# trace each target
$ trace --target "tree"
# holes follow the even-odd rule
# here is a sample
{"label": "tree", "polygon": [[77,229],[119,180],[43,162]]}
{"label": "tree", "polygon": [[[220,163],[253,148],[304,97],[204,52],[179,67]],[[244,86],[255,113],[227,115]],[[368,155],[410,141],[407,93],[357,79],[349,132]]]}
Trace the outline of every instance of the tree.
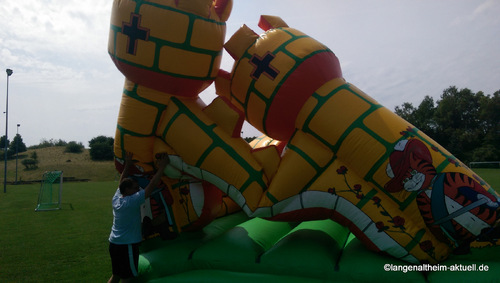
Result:
{"label": "tree", "polygon": [[[1,138],[0,136],[0,149],[4,149],[5,147],[5,142],[6,138],[4,134]],[[7,146],[8,146],[10,142],[7,138]]]}
{"label": "tree", "polygon": [[258,137],[255,136],[253,137],[245,137],[244,140],[248,143],[249,143]]}
{"label": "tree", "polygon": [[11,144],[10,142],[9,149],[9,151],[16,152],[16,146],[17,148],[17,152],[19,153],[27,151],[27,148],[23,141],[23,140],[20,134],[16,134],[16,135],[13,140]]}
{"label": "tree", "polygon": [[415,112],[415,118],[417,127],[429,135],[434,136],[437,128],[437,124],[434,118],[435,110],[434,102],[433,98],[429,96],[425,96],[424,100],[421,103]]}
{"label": "tree", "polygon": [[80,153],[83,152],[84,147],[82,143],[81,142],[71,141],[66,145],[65,151],[64,152],[76,153]]}
{"label": "tree", "polygon": [[114,139],[110,137],[103,136],[101,135],[90,140],[89,142],[90,152],[90,156],[92,160],[113,160],[114,158],[114,152],[113,147],[114,143]]}
{"label": "tree", "polygon": [[436,131],[437,125],[434,119],[434,115],[435,109],[434,102],[433,98],[429,96],[425,96],[424,100],[420,104],[417,109],[410,103],[406,102],[400,107],[396,105],[395,113],[404,119],[411,123],[416,127],[424,132],[430,136],[434,136]]}
{"label": "tree", "polygon": [[485,135],[484,129],[480,128],[481,122],[479,116],[480,112],[481,100],[485,98],[482,92],[474,93],[467,88],[459,90],[455,87],[450,87],[444,91],[436,109],[434,117],[438,125],[436,135],[437,141],[460,159],[466,161],[472,160],[472,153],[475,148],[481,145]]}
{"label": "tree", "polygon": [[114,141],[115,140],[111,137],[107,137],[102,135],[95,137],[90,140],[89,142],[89,146],[92,147],[92,145],[99,143],[103,143],[111,145],[113,145]]}
{"label": "tree", "polygon": [[[414,117],[414,113],[416,110],[412,103],[406,102],[400,106],[396,106],[395,109],[395,113],[401,117],[402,118],[410,122],[415,120]],[[412,124],[414,123],[413,121]]]}
{"label": "tree", "polygon": [[[485,96],[481,101],[481,108],[480,119],[482,122],[482,127],[484,127],[485,137],[485,143],[497,147],[500,143],[500,89],[491,96]],[[497,160],[500,160],[500,156],[499,156]]]}
{"label": "tree", "polygon": [[494,146],[490,144],[486,144],[482,146],[475,149],[474,150],[472,154],[472,160],[475,161],[497,161],[500,159],[498,159],[500,155],[500,150],[498,149]]}
{"label": "tree", "polygon": [[394,112],[424,132],[464,162],[494,160],[500,160],[500,151],[496,149],[500,143],[500,91],[495,92],[492,96],[486,95],[482,92],[473,93],[470,89],[465,88],[459,90],[454,85],[445,90],[435,105],[432,97],[426,96],[419,106],[415,107],[410,103],[406,102],[396,107]]}
{"label": "tree", "polygon": [[[11,158],[14,154],[15,156],[15,147],[13,147],[13,144],[7,138],[7,159]],[[5,135],[0,138],[0,160],[4,160],[5,156]],[[13,151],[12,149],[13,148]]]}

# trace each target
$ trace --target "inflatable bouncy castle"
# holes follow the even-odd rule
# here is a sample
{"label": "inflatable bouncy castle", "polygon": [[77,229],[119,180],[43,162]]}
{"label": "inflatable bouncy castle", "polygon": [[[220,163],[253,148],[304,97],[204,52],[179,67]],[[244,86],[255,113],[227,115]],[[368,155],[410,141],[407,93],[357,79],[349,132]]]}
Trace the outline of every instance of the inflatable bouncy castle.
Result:
{"label": "inflatable bouncy castle", "polygon": [[[347,253],[351,244],[361,243],[370,250],[391,256],[392,260],[415,264],[437,264],[447,259],[452,252],[467,253],[470,247],[496,246],[498,238],[499,195],[490,186],[451,154],[419,130],[387,109],[343,78],[339,60],[329,48],[303,33],[290,27],[280,17],[262,16],[259,25],[265,32],[259,35],[244,25],[225,43],[225,25],[232,7],[231,0],[169,1],[114,0],[108,50],[116,66],[126,76],[115,139],[116,168],[121,171],[125,152],[132,152],[136,161],[135,177],[145,185],[154,171],[155,154],[168,152],[171,162],[164,173],[163,184],[151,198],[144,209],[145,238],[158,234],[164,239],[176,239],[163,244],[156,238],[146,241],[142,257],[144,278],[159,277],[196,270],[199,277],[242,279],[237,274],[233,278],[225,271],[276,275],[275,279],[306,278],[329,279],[338,278],[338,268],[349,269],[349,257],[377,258],[375,253],[354,251]],[[240,136],[242,123],[246,120],[265,135],[248,144]],[[214,81],[219,96],[208,105],[203,104],[198,94]],[[310,266],[301,261],[311,251],[322,255],[306,272],[299,268],[287,273],[298,262]],[[219,69],[223,47],[235,61],[231,73]],[[353,280],[348,271],[343,280]],[[178,276],[179,282],[193,278]],[[186,236],[186,231],[199,231]]]}

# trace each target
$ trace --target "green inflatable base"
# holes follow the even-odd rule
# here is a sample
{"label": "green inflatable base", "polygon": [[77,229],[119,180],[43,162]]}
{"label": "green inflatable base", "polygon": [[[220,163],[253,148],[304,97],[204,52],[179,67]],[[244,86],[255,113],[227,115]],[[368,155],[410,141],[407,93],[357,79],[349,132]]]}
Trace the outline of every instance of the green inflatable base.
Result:
{"label": "green inflatable base", "polygon": [[[174,240],[162,241],[159,237],[142,242],[139,264],[140,282],[317,282],[402,282],[406,279],[415,282],[498,282],[500,271],[500,246],[472,250],[470,254],[458,256],[453,255],[440,265],[447,271],[408,271],[408,268],[426,268],[422,266],[412,267],[405,262],[369,251],[344,227],[330,220],[313,221],[298,223],[274,222],[257,218],[249,219],[244,213],[239,212],[216,220],[202,230],[194,233],[184,233]],[[386,271],[387,267],[399,271]]]}

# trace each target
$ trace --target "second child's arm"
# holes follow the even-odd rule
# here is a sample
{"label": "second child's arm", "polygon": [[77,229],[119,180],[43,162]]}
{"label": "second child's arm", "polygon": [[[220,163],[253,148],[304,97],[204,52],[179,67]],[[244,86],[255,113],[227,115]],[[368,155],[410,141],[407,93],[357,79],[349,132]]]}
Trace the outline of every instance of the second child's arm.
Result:
{"label": "second child's arm", "polygon": [[145,191],[145,198],[147,198],[152,194],[153,190],[157,187],[161,180],[162,175],[163,177],[163,172],[165,168],[169,163],[170,161],[167,153],[160,155],[158,167],[157,171],[148,185],[146,186]]}

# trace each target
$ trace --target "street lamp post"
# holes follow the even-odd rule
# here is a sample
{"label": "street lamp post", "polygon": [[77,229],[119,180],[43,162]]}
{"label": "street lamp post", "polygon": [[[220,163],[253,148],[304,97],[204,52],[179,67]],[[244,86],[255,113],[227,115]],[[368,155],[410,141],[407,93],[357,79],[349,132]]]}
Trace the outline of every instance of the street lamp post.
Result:
{"label": "street lamp post", "polygon": [[7,158],[8,138],[8,96],[9,78],[13,72],[11,69],[6,69],[7,77],[7,84],[6,103],[6,112],[5,110],[6,116],[6,127],[5,138],[4,157],[5,164],[4,169],[4,193],[6,193],[7,177]]}
{"label": "street lamp post", "polygon": [[15,183],[17,186],[18,166],[18,145],[20,137],[19,136],[19,132],[18,134],[19,130],[20,124],[17,124],[16,141],[16,170],[15,179]]}

